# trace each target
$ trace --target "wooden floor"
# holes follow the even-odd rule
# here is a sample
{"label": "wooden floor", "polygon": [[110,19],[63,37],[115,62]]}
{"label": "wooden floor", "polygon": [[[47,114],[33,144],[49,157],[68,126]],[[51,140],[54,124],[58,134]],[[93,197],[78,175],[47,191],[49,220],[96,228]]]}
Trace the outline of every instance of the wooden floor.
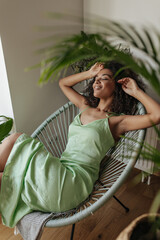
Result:
{"label": "wooden floor", "polygon": [[[136,185],[133,184],[133,179],[136,175],[140,177],[140,172],[134,169],[125,183],[119,190],[116,195],[120,200],[130,208],[130,210],[127,214],[125,211],[113,198],[100,209],[93,215],[76,224],[75,231],[74,240],[111,240],[115,240],[119,233],[136,217],[144,213],[148,212],[151,205],[153,199],[157,191],[160,187],[160,177],[152,176],[151,180],[151,184],[149,186],[145,183],[140,182]],[[71,226],[61,228],[45,228],[42,236],[41,240],[69,240],[70,238]],[[0,221],[0,240],[22,240],[22,237],[20,235],[14,236],[13,230],[3,226]]]}

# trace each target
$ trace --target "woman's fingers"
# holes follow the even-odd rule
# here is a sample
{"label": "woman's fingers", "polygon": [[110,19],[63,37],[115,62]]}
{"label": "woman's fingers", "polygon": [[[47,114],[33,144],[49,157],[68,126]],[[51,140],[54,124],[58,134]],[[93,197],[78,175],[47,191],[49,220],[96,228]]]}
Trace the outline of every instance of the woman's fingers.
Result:
{"label": "woman's fingers", "polygon": [[121,84],[123,89],[123,90],[131,87],[130,82],[131,84],[130,78],[124,78],[117,81],[117,82]]}
{"label": "woman's fingers", "polygon": [[100,62],[98,62],[97,61],[96,66],[104,67],[104,63]]}
{"label": "woman's fingers", "polygon": [[94,64],[89,70],[92,76],[93,77],[94,77],[104,68],[104,64],[98,62]]}
{"label": "woman's fingers", "polygon": [[104,68],[104,65],[102,63],[98,63],[98,62],[94,64],[91,68],[92,70],[98,72]]}
{"label": "woman's fingers", "polygon": [[130,81],[130,79],[128,78],[124,78],[117,81],[117,82],[121,84],[123,86],[125,86],[125,89]]}
{"label": "woman's fingers", "polygon": [[103,68],[104,66],[104,64],[98,62],[94,64],[91,68],[96,68],[100,67]]}
{"label": "woman's fingers", "polygon": [[120,83],[129,82],[129,78],[125,77],[127,78],[125,78],[120,79],[116,82]]}
{"label": "woman's fingers", "polygon": [[128,94],[132,96],[134,92],[134,95],[137,90],[138,90],[138,86],[135,80],[131,78],[127,77],[126,78],[120,79],[116,82],[120,83],[122,85],[122,89]]}

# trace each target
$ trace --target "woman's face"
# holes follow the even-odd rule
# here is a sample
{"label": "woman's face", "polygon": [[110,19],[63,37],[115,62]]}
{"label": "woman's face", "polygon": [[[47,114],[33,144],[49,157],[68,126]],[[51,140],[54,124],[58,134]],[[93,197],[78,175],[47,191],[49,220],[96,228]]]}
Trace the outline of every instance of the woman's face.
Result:
{"label": "woman's face", "polygon": [[93,95],[98,98],[101,98],[106,99],[112,95],[115,89],[115,81],[114,81],[112,72],[108,69],[102,69],[97,75],[95,78],[95,82],[93,84],[93,91],[94,91]]}

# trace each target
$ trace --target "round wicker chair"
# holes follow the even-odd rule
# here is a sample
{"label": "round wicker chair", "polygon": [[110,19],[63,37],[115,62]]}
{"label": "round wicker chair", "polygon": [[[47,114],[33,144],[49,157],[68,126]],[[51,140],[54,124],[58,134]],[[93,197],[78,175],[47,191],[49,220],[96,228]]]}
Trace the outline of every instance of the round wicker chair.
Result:
{"label": "round wicker chair", "polygon": [[[91,214],[99,208],[105,203],[113,196],[128,212],[130,210],[122,204],[114,195],[123,183],[134,166],[139,155],[140,154],[141,146],[140,142],[144,141],[145,135],[145,129],[140,130],[132,131],[126,133],[124,136],[128,138],[121,138],[117,144],[107,152],[105,158],[102,160],[100,173],[99,178],[96,182],[93,190],[90,196],[82,203],[77,208],[63,213],[55,214],[54,218],[46,223],[46,227],[59,227],[71,224],[73,224],[71,235],[72,240],[74,231],[75,223],[81,220]],[[70,124],[79,111],[71,102],[69,102],[60,108],[50,116],[36,129],[32,135],[32,137],[39,139],[45,146],[47,150],[51,152],[55,157],[60,157],[62,153],[65,149],[66,143],[67,145],[68,128]],[[139,114],[141,115],[145,114],[145,110],[142,104],[139,102],[137,105],[137,110],[135,114]],[[129,139],[132,138],[133,140]]]}

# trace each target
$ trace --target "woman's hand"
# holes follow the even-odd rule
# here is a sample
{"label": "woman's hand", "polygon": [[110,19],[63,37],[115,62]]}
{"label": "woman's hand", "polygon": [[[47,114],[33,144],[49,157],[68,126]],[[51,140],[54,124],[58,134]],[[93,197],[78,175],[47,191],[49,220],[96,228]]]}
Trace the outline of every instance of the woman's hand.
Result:
{"label": "woman's hand", "polygon": [[136,96],[137,91],[141,90],[140,89],[137,84],[135,80],[131,78],[127,77],[125,78],[123,78],[117,81],[119,83],[122,85],[122,89],[128,94],[134,97]]}
{"label": "woman's hand", "polygon": [[100,71],[104,68],[104,65],[101,63],[95,63],[88,71],[90,72],[91,78],[95,77],[99,72]]}

